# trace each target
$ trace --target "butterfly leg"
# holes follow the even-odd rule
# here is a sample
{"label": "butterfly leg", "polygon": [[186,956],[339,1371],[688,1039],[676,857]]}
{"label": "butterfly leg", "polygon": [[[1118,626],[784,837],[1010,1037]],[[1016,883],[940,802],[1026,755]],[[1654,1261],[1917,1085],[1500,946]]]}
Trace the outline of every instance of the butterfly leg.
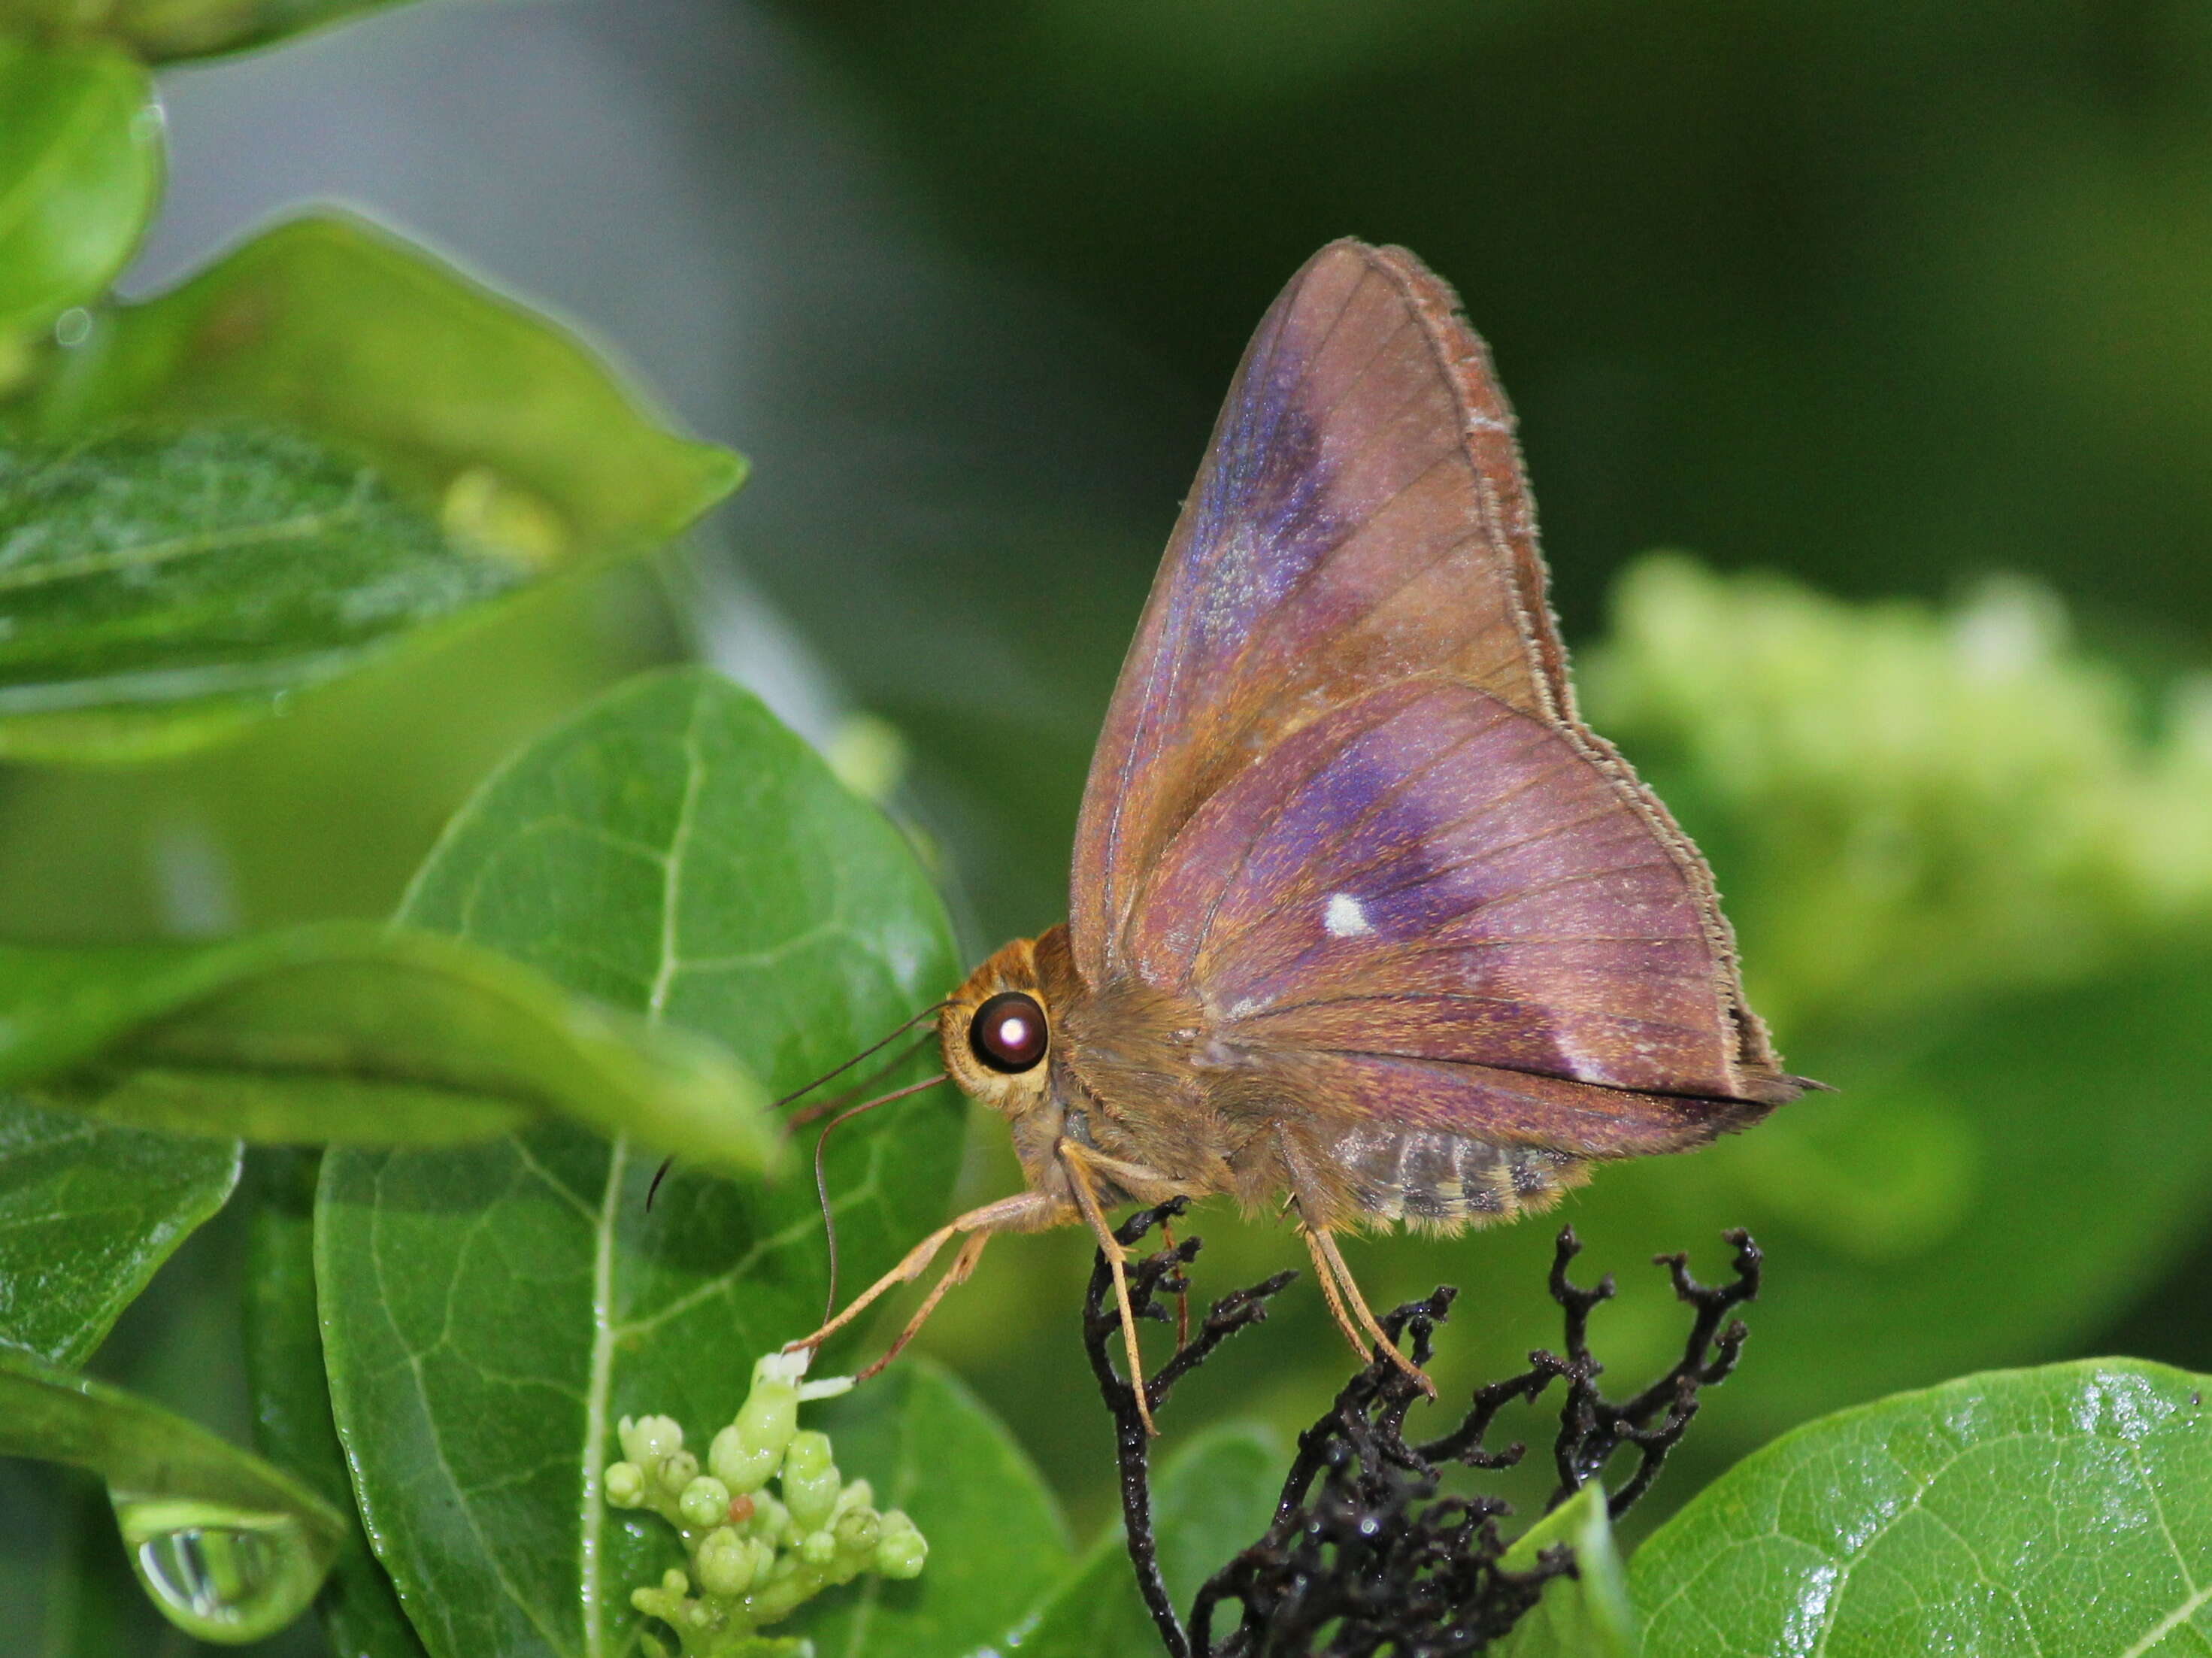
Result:
{"label": "butterfly leg", "polygon": [[1371,1357],[1370,1349],[1358,1326],[1353,1321],[1346,1308],[1334,1273],[1318,1242],[1321,1234],[1301,1226],[1301,1233],[1313,1260],[1316,1273],[1332,1317],[1357,1356],[1363,1362]]}
{"label": "butterfly leg", "polygon": [[[1189,1343],[1189,1294],[1187,1287],[1177,1292],[1178,1305],[1176,1345],[1178,1355]],[[1163,1216],[1159,1227],[1163,1248],[1170,1252],[1176,1248],[1170,1220]]]}
{"label": "butterfly leg", "polygon": [[[900,1263],[855,1298],[842,1311],[810,1335],[786,1345],[784,1351],[817,1349],[890,1289],[920,1278],[945,1243],[957,1236],[1042,1230],[1073,1219],[1063,1204],[1044,1193],[1032,1191],[1018,1193],[962,1214],[920,1242]],[[924,1314],[933,1309],[938,1298],[957,1280],[950,1271],[924,1307]],[[921,1322],[918,1319],[900,1339],[902,1345]],[[969,1255],[966,1265],[971,1271],[975,1261]],[[959,1271],[960,1260],[957,1257],[953,1271]],[[965,1245],[961,1255],[969,1256]]]}
{"label": "butterfly leg", "polygon": [[1369,1338],[1432,1399],[1437,1394],[1432,1381],[1392,1340],[1368,1307],[1328,1228],[1301,1227],[1333,1317],[1362,1359],[1371,1358]]}
{"label": "butterfly leg", "polygon": [[919,1332],[949,1290],[965,1282],[971,1274],[992,1234],[988,1230],[971,1232],[963,1242],[951,1265],[931,1289],[923,1303],[884,1352],[855,1374],[855,1382],[866,1381],[889,1365]]}
{"label": "butterfly leg", "polygon": [[1079,1149],[1068,1141],[1061,1141],[1057,1150],[1084,1218],[1093,1231],[1111,1272],[1124,1338],[1131,1386],[1139,1414],[1149,1436],[1157,1436],[1158,1431],[1150,1412],[1143,1362],[1127,1288],[1125,1264],[1126,1250],[1115,1237],[1098,1199],[1091,1174]]}

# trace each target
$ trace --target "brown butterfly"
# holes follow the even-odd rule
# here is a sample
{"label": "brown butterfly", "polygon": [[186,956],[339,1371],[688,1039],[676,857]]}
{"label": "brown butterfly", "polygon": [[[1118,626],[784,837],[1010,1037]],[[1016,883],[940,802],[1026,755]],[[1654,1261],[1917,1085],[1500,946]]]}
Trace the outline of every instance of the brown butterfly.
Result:
{"label": "brown butterfly", "polygon": [[1507,404],[1449,289],[1407,251],[1343,240],[1324,248],[1288,283],[1249,345],[1121,673],[1081,802],[1068,921],[990,957],[938,1011],[938,1037],[951,1079],[1007,1119],[1029,1188],[952,1219],[799,1346],[816,1346],[891,1287],[917,1278],[950,1239],[965,1240],[886,1362],[999,1233],[1087,1223],[1114,1266],[1133,1376],[1139,1363],[1109,1208],[1225,1193],[1250,1208],[1286,1196],[1335,1319],[1358,1352],[1385,1339],[1338,1250],[1336,1233],[1395,1221],[1446,1234],[1547,1208],[1601,1160],[1683,1150],[1748,1125],[1809,1084],[1785,1073],[1741,991],[1730,931],[1699,853],[1619,754],[1577,717]]}

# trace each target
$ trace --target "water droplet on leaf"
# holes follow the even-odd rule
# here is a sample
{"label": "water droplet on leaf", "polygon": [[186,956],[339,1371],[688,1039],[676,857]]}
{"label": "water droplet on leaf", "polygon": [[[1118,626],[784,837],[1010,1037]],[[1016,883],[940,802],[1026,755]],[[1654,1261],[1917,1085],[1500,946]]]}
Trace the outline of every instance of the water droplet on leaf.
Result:
{"label": "water droplet on leaf", "polygon": [[127,1552],[144,1590],[173,1624],[201,1639],[232,1643],[260,1639],[289,1624],[303,1611],[322,1582],[331,1552],[294,1515],[241,1510],[201,1501],[132,1498],[118,1493],[113,1502]]}

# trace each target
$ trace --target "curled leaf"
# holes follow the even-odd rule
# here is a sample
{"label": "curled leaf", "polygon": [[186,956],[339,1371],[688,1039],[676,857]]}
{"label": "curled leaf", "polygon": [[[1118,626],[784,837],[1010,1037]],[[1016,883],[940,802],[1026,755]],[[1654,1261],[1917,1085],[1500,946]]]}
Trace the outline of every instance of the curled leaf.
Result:
{"label": "curled leaf", "polygon": [[1535,1568],[1543,1552],[1562,1545],[1572,1552],[1573,1573],[1546,1582],[1539,1603],[1522,1619],[1502,1645],[1500,1658],[1637,1658],[1641,1648],[1624,1564],[1614,1541],[1604,1488],[1593,1481],[1515,1539],[1499,1562],[1506,1570],[1525,1573]]}
{"label": "curled leaf", "polygon": [[0,947],[0,1086],[38,1084],[40,1100],[144,1127],[278,1142],[448,1143],[493,1135],[549,1111],[725,1167],[760,1169],[780,1151],[752,1077],[710,1042],[563,991],[534,970],[453,939],[362,924],[326,923],[204,945],[60,949]]}

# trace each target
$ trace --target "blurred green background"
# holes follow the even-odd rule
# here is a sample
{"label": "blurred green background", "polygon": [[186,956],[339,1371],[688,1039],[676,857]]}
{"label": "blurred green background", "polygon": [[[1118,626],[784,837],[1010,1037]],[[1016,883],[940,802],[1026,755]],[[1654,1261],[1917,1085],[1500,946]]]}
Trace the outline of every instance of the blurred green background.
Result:
{"label": "blurred green background", "polygon": [[[1149,0],[909,6],[878,0],[427,0],[259,55],[163,71],[173,155],[167,202],[126,291],[157,289],[288,203],[333,197],[399,227],[603,341],[696,431],[748,454],[753,478],[679,556],[543,598],[460,642],[344,683],[216,752],[117,773],[0,772],[0,911],[18,938],[198,935],[323,915],[384,916],[446,815],[507,750],[639,665],[698,653],[754,685],[806,734],[871,768],[942,870],[972,955],[1059,918],[1081,774],[1124,642],[1243,341],[1285,277],[1340,234],[1407,244],[1459,288],[1519,410],[1559,603],[1595,723],[1626,746],[1711,853],[1785,1054],[1840,1088],[1712,1152],[1607,1171],[1562,1211],[1626,1287],[1595,1339],[1624,1383],[1663,1365],[1678,1321],[1645,1259],[1679,1248],[1717,1275],[1723,1225],[1753,1227],[1771,1262],[1741,1377],[1717,1394],[1654,1508],[1804,1416],[1972,1369],[2110,1350],[2212,1366],[2212,11],[2185,0],[1695,6],[1674,0]],[[1074,1335],[1085,1246],[1073,1236],[1003,1242],[927,1337],[1008,1418],[1088,1525],[1109,1510],[1110,1444]],[[1378,1305],[1449,1279],[1464,1289],[1439,1375],[1465,1383],[1557,1335],[1540,1283],[1551,1226],[1452,1242],[1366,1243],[1352,1254]],[[101,1362],[234,1430],[219,1224],[182,1254]],[[1349,1359],[1305,1287],[1177,1396],[1169,1433],[1242,1410],[1295,1426],[1340,1382]],[[1295,1263],[1290,1233],[1206,1215],[1201,1294]],[[1017,1178],[996,1125],[978,1124],[968,1184],[979,1200]]]}

